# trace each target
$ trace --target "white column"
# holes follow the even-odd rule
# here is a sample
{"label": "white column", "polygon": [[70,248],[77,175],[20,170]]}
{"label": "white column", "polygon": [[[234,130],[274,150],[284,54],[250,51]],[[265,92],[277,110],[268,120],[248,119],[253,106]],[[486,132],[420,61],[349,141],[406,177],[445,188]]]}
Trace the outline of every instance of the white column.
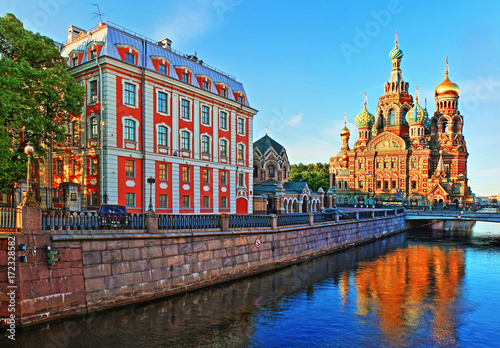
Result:
{"label": "white column", "polygon": [[248,166],[250,167],[249,182],[249,193],[248,212],[249,214],[253,214],[253,120],[252,116],[247,118],[248,126],[248,162]]}
{"label": "white column", "polygon": [[199,110],[200,108],[199,101],[195,99],[194,103],[193,118],[193,151],[193,158],[198,159],[202,158],[201,157],[200,142],[200,121],[199,123],[200,114]]}
{"label": "white column", "polygon": [[194,188],[194,198],[193,196],[194,204],[194,214],[199,214],[200,212],[201,191],[200,188],[200,173],[201,169],[199,165],[195,164],[193,167],[193,178],[194,182],[192,184]]}
{"label": "white column", "polygon": [[172,96],[172,116],[171,114],[172,120],[172,151],[171,153],[179,149],[179,96],[177,93],[173,93]]}
{"label": "white column", "polygon": [[177,163],[172,163],[172,210],[174,214],[179,214],[179,186],[180,182],[179,173],[179,164]]}
{"label": "white column", "polygon": [[213,203],[212,201],[213,209],[213,213],[218,215],[219,211],[219,169],[215,168],[214,168],[212,172],[213,174],[213,179],[212,177],[213,183],[213,195],[212,193],[213,199]]}
{"label": "white column", "polygon": [[219,152],[218,154],[219,140],[218,134],[219,130],[219,111],[218,107],[214,106],[213,106],[212,110],[212,114],[213,140],[212,144],[213,148],[212,150],[213,156],[213,161],[218,163],[219,159]]}

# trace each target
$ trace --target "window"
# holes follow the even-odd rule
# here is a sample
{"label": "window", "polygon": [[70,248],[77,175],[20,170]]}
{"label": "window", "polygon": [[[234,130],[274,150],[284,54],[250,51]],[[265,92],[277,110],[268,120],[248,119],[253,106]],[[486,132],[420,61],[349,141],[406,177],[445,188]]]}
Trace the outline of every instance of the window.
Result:
{"label": "window", "polygon": [[202,84],[202,89],[209,91],[210,89],[210,82],[206,81],[203,81]]}
{"label": "window", "polygon": [[182,178],[183,182],[189,182],[190,180],[190,168],[188,167],[182,167]]}
{"label": "window", "polygon": [[185,194],[182,198],[182,207],[185,208],[190,208],[190,196],[186,195]]}
{"label": "window", "polygon": [[187,131],[181,131],[181,150],[186,151],[190,151],[190,133]]}
{"label": "window", "polygon": [[95,191],[90,191],[90,205],[92,206],[96,206],[98,205],[97,194]]}
{"label": "window", "polygon": [[162,194],[160,194],[159,197],[159,207],[162,208],[168,208],[168,195]]}
{"label": "window", "polygon": [[71,61],[71,65],[72,67],[76,67],[78,64],[78,57],[73,57]]}
{"label": "window", "polygon": [[203,196],[203,208],[210,208],[210,197],[208,196]]}
{"label": "window", "polygon": [[220,113],[220,128],[226,130],[227,130],[227,113],[222,111]]}
{"label": "window", "polygon": [[89,84],[89,103],[94,103],[98,101],[98,95],[97,80],[91,80]]}
{"label": "window", "polygon": [[412,181],[412,189],[415,189],[413,190],[417,189],[417,181],[413,180],[415,181]]}
{"label": "window", "polygon": [[239,95],[238,98],[238,102],[242,104],[244,103],[244,96],[243,95]]}
{"label": "window", "polygon": [[358,186],[361,190],[362,189],[364,188],[364,184],[363,181],[359,180],[358,182]]}
{"label": "window", "polygon": [[168,100],[168,96],[166,93],[162,92],[158,92],[157,101],[157,111],[159,112],[166,113],[168,112],[168,108],[167,104]]}
{"label": "window", "polygon": [[378,161],[376,165],[379,170],[381,167],[381,163],[379,162]]}
{"label": "window", "polygon": [[259,171],[257,166],[254,166],[253,169],[253,177],[256,178],[258,177],[258,171]]}
{"label": "window", "polygon": [[244,145],[242,144],[238,144],[237,149],[237,159],[240,160],[244,160]]}
{"label": "window", "polygon": [[412,167],[415,168],[417,167],[417,162],[415,161],[412,162]]}
{"label": "window", "polygon": [[128,141],[136,141],[136,132],[135,121],[130,119],[125,119],[124,124],[124,139]]}
{"label": "window", "polygon": [[160,73],[164,75],[168,75],[168,66],[164,64],[159,64],[159,73]]}
{"label": "window", "polygon": [[135,58],[134,54],[127,52],[125,52],[125,62],[130,64],[134,64],[135,66]]}
{"label": "window", "polygon": [[227,197],[221,197],[221,208],[227,208]]}
{"label": "window", "polygon": [[384,162],[384,168],[387,168],[385,169],[389,168],[389,163],[388,162]]}
{"label": "window", "polygon": [[62,163],[63,164],[61,159],[57,159],[56,162],[56,175],[58,176],[62,176],[63,172],[63,167]]}
{"label": "window", "polygon": [[134,178],[135,176],[135,161],[131,160],[125,160],[125,176],[128,178]]}
{"label": "window", "polygon": [[125,83],[124,96],[124,104],[131,105],[135,106],[135,102],[136,86],[133,84],[129,83]]}
{"label": "window", "polygon": [[244,173],[239,173],[238,181],[238,185],[239,187],[243,187],[245,186],[244,183]]}
{"label": "window", "polygon": [[182,73],[182,82],[189,83],[190,83],[190,75],[187,73]]}
{"label": "window", "polygon": [[97,139],[98,137],[98,118],[96,117],[94,117],[90,119],[90,126],[89,135],[89,139]]}
{"label": "window", "polygon": [[389,115],[390,121],[390,125],[395,125],[396,123],[395,117],[395,113],[394,109],[391,109]]}
{"label": "window", "polygon": [[364,167],[364,163],[360,162],[358,166],[359,169],[363,169]]}
{"label": "window", "polygon": [[93,50],[91,50],[89,55],[89,59],[91,60],[96,58],[97,57],[97,53],[95,49]]}
{"label": "window", "polygon": [[221,139],[220,142],[220,156],[223,157],[227,157],[227,140],[223,139]]}
{"label": "window", "polygon": [[168,170],[168,165],[164,163],[160,163],[159,166],[159,180],[166,180],[168,179],[167,168]]}
{"label": "window", "polygon": [[210,170],[208,169],[203,169],[203,173],[202,177],[203,181],[203,184],[209,184],[210,182]]}
{"label": "window", "polygon": [[98,158],[96,157],[90,159],[90,175],[93,176],[97,176],[98,174]]}
{"label": "window", "polygon": [[396,162],[392,162],[392,168],[395,169],[396,167]]}
{"label": "window", "polygon": [[274,166],[270,165],[272,166],[269,166],[268,170],[269,172],[269,176],[270,178],[274,178],[275,174],[275,170]]}
{"label": "window", "polygon": [[210,140],[208,136],[204,135],[201,138],[201,150],[202,154],[210,154],[210,149],[209,144],[210,146]]}
{"label": "window", "polygon": [[237,123],[237,130],[238,134],[243,135],[245,134],[244,123],[244,119],[242,118],[238,118]]}
{"label": "window", "polygon": [[220,181],[221,185],[227,185],[227,172],[225,171],[221,171],[220,174]]}
{"label": "window", "polygon": [[394,179],[392,182],[392,189],[395,189],[396,187],[396,182]]}
{"label": "window", "polygon": [[377,181],[377,188],[380,189],[381,189],[382,185],[381,181]]}
{"label": "window", "polygon": [[159,126],[158,129],[158,136],[157,143],[158,141],[158,146],[162,146],[167,147],[168,145],[168,131],[167,127],[163,126]]}
{"label": "window", "polygon": [[208,125],[210,124],[209,107],[205,106],[202,106],[202,113],[201,122]]}
{"label": "window", "polygon": [[135,207],[135,193],[126,193],[126,206],[129,207]]}
{"label": "window", "polygon": [[221,96],[223,97],[227,97],[227,90],[225,88],[221,88]]}
{"label": "window", "polygon": [[190,119],[190,101],[183,99],[182,98],[181,105],[181,118],[188,119]]}
{"label": "window", "polygon": [[384,181],[384,190],[389,190],[389,182],[388,181]]}

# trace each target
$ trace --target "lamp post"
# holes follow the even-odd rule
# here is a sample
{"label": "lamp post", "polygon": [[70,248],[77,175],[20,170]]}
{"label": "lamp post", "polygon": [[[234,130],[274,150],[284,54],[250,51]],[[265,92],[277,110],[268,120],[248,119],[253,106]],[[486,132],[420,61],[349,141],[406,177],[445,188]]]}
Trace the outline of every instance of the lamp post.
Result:
{"label": "lamp post", "polygon": [[152,202],[152,186],[155,182],[155,179],[153,177],[149,177],[147,180],[147,182],[150,186],[150,195],[149,206],[148,211],[153,211]]}
{"label": "lamp post", "polygon": [[34,153],[34,149],[32,145],[28,142],[24,149],[25,154],[28,156],[27,169],[27,190],[24,198],[20,205],[23,206],[34,206],[34,207],[38,206],[38,202],[36,202],[36,199],[35,194],[31,187],[31,157]]}

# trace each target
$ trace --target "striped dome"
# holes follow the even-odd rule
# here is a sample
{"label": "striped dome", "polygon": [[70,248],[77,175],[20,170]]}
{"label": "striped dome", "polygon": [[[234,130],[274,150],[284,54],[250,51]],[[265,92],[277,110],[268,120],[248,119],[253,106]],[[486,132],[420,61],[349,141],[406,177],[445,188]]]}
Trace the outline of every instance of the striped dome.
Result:
{"label": "striped dome", "polygon": [[411,109],[406,115],[406,119],[409,124],[422,123],[426,120],[426,111],[418,104],[418,100],[417,98],[414,108]]}
{"label": "striped dome", "polygon": [[403,51],[398,48],[397,43],[396,43],[394,48],[390,51],[389,56],[391,60],[397,59],[401,59],[403,56]]}
{"label": "striped dome", "polygon": [[366,107],[366,103],[365,102],[364,109],[355,117],[355,122],[358,127],[367,126],[371,127],[374,123],[375,122],[375,118],[373,114],[369,113]]}

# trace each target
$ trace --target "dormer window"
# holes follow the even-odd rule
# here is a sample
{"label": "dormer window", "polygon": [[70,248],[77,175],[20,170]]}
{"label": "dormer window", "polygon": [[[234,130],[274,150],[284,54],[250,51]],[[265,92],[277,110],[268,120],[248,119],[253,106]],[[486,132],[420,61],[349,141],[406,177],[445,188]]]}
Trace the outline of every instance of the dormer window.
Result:
{"label": "dormer window", "polygon": [[78,64],[78,57],[74,56],[76,57],[73,57],[71,61],[71,65],[72,67],[76,67]]}
{"label": "dormer window", "polygon": [[190,75],[187,73],[182,73],[182,82],[186,83],[190,83]]}
{"label": "dormer window", "polygon": [[94,48],[94,50],[91,50],[89,54],[89,60],[92,60],[96,58],[97,56],[97,52]]}
{"label": "dormer window", "polygon": [[238,102],[242,104],[244,103],[244,96],[243,95],[239,95],[238,98]]}
{"label": "dormer window", "polygon": [[125,62],[131,64],[135,65],[135,55],[129,52],[125,52]]}
{"label": "dormer window", "polygon": [[223,97],[227,97],[227,90],[225,88],[221,88],[221,96]]}
{"label": "dormer window", "polygon": [[160,74],[167,75],[168,75],[168,66],[164,64],[159,64],[159,70]]}
{"label": "dormer window", "polygon": [[202,84],[202,89],[206,90],[207,91],[211,90],[210,89],[210,85],[209,81],[203,81]]}

